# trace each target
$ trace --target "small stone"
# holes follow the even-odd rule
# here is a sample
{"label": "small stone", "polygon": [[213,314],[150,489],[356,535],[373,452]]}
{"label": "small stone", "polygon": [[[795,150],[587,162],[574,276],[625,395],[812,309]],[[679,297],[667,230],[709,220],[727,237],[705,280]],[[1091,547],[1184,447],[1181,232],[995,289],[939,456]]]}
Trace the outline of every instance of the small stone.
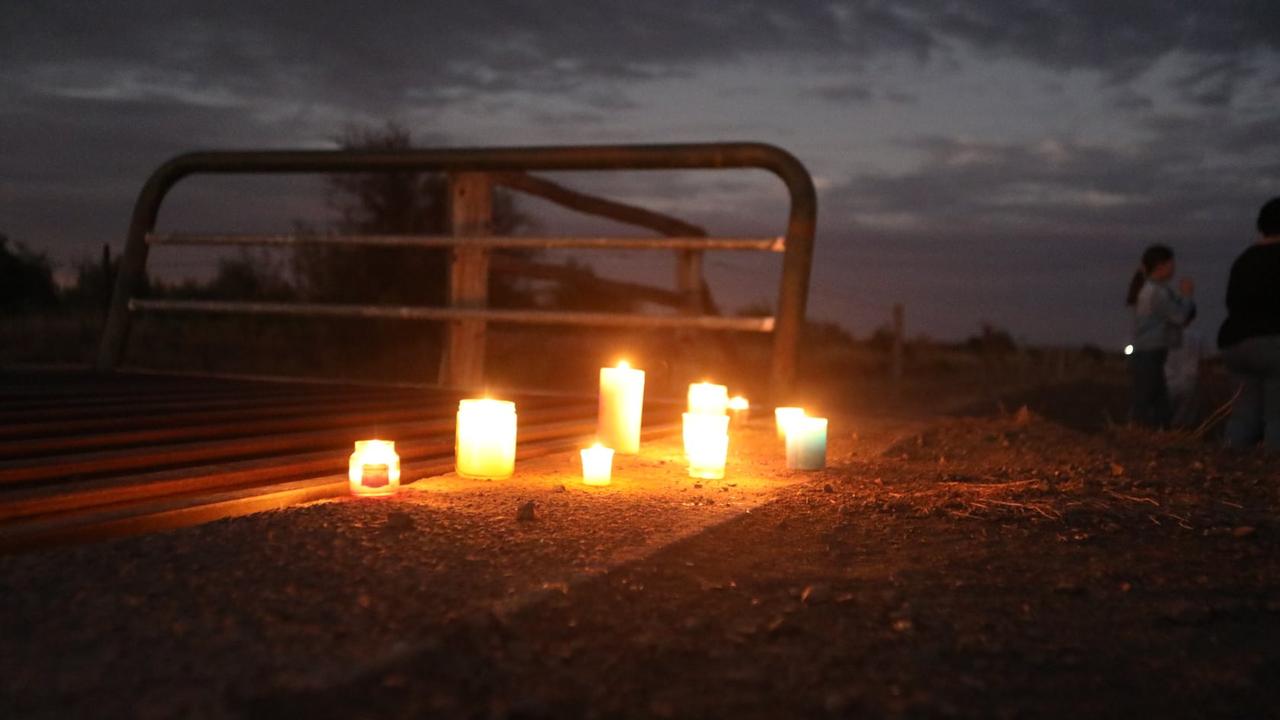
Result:
{"label": "small stone", "polygon": [[1063,581],[1058,583],[1053,590],[1057,593],[1062,594],[1072,595],[1084,593],[1085,589],[1084,587],[1075,583],[1067,581]]}
{"label": "small stone", "polygon": [[823,486],[823,492],[828,493],[833,493],[834,489],[833,484],[828,483]]}
{"label": "small stone", "polygon": [[1240,526],[1233,529],[1232,534],[1234,538],[1248,538],[1254,536],[1256,533],[1256,528],[1251,526]]}
{"label": "small stone", "polygon": [[827,694],[824,700],[824,709],[829,713],[841,713],[849,707],[849,698],[839,691],[834,691]]}
{"label": "small stone", "polygon": [[1110,466],[1110,472],[1113,477],[1119,477],[1123,476],[1126,472],[1124,466],[1113,462]]}
{"label": "small stone", "polygon": [[521,504],[518,509],[516,516],[516,520],[520,522],[530,522],[535,520],[535,501],[530,500]]}
{"label": "small stone", "polygon": [[699,482],[695,482],[693,486],[696,489],[701,489],[703,485]]}
{"label": "small stone", "polygon": [[831,599],[832,593],[830,586],[824,583],[817,583],[805,587],[802,591],[800,597],[801,601],[807,605],[814,605],[827,602]]}
{"label": "small stone", "polygon": [[1194,625],[1204,623],[1210,619],[1212,612],[1209,607],[1191,602],[1178,600],[1165,603],[1160,610],[1161,617],[1165,620],[1174,624],[1183,625]]}
{"label": "small stone", "polygon": [[409,513],[401,511],[396,511],[388,514],[384,527],[387,531],[402,532],[412,531],[417,523]]}
{"label": "small stone", "polygon": [[565,484],[557,484],[552,488],[553,492],[561,493],[567,491]]}

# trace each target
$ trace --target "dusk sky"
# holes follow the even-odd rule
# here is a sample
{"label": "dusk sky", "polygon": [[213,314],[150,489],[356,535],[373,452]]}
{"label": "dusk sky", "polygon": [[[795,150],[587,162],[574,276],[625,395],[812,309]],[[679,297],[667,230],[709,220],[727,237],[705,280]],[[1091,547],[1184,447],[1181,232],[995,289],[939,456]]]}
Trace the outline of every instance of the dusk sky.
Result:
{"label": "dusk sky", "polygon": [[[329,148],[346,126],[397,122],[422,146],[457,146],[753,140],[782,145],[809,166],[819,189],[819,228],[809,317],[840,322],[861,337],[875,330],[897,300],[906,303],[910,332],[963,339],[985,319],[1031,341],[1123,344],[1128,328],[1122,293],[1145,244],[1165,241],[1178,251],[1180,271],[1198,279],[1203,333],[1217,331],[1229,263],[1252,239],[1256,210],[1280,187],[1280,2],[1265,0],[1202,3],[1000,0],[985,2],[498,2],[333,4],[226,0],[216,3],[5,2],[0,17],[0,231],[68,266],[98,254],[103,241],[120,250],[134,196],[149,172],[166,158],[189,149]],[[570,185],[687,217],[718,233],[776,234],[782,230],[786,193],[771,175],[747,172],[558,176]],[[324,222],[317,181],[184,181],[161,217],[162,227],[190,231],[280,230],[298,219]],[[708,261],[713,290],[731,308],[773,299],[779,258],[726,254]],[[156,255],[152,271],[168,276],[208,273],[209,256],[170,251]],[[543,215],[539,233],[593,229],[557,213]],[[605,274],[635,273],[630,254],[597,256]],[[643,263],[644,276],[669,284],[671,262],[665,256]]]}

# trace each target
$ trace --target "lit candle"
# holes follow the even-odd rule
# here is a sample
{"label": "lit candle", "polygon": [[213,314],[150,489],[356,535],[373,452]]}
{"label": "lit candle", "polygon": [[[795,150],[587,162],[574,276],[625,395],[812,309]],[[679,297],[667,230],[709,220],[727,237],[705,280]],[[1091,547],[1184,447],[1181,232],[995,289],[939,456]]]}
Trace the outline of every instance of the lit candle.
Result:
{"label": "lit candle", "polygon": [[644,391],[645,371],[632,368],[625,360],[616,367],[600,369],[598,423],[597,434],[602,444],[622,454],[635,454],[639,452]]}
{"label": "lit candle", "polygon": [[689,384],[688,393],[688,412],[698,414],[722,415],[726,413],[728,404],[728,396],[727,387],[706,382]]}
{"label": "lit candle", "polygon": [[400,483],[400,462],[395,450],[395,443],[391,441],[373,440],[355,441],[354,450],[349,459],[349,483],[352,494],[359,496],[388,496],[396,493]]}
{"label": "lit candle", "polygon": [[514,402],[489,399],[465,399],[460,401],[457,415],[455,452],[457,473],[465,477],[501,479],[509,477],[513,474],[515,461],[517,416]]}
{"label": "lit candle", "polygon": [[803,416],[789,420],[786,427],[786,465],[788,469],[799,470],[819,470],[825,468],[828,419]]}
{"label": "lit candle", "polygon": [[776,432],[779,440],[784,440],[786,435],[786,427],[791,420],[805,416],[805,412],[802,408],[796,407],[776,407],[775,412]]}
{"label": "lit candle", "polygon": [[742,396],[734,396],[728,400],[728,409],[731,415],[732,423],[735,427],[740,427],[748,421],[750,413],[750,405],[748,400]]}
{"label": "lit candle", "polygon": [[581,457],[584,484],[595,486],[605,486],[611,483],[611,466],[615,450],[604,446],[597,442],[592,447],[581,449],[580,453]]}
{"label": "lit candle", "polygon": [[691,413],[684,413],[683,418],[683,435],[686,457],[689,464],[689,475],[696,478],[709,479],[720,479],[724,477],[725,467],[728,445],[728,416]]}

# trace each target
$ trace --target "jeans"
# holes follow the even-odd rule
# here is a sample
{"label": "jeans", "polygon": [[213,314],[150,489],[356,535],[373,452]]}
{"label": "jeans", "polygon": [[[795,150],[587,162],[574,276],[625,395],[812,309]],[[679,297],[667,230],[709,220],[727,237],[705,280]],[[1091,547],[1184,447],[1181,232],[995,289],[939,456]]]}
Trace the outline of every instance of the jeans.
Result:
{"label": "jeans", "polygon": [[1130,357],[1130,365],[1132,384],[1132,419],[1141,425],[1153,428],[1169,428],[1172,412],[1164,369],[1168,353],[1167,349],[1135,351]]}
{"label": "jeans", "polygon": [[1239,394],[1234,403],[1225,431],[1225,441],[1231,447],[1250,447],[1262,439],[1268,449],[1280,450],[1280,336],[1271,335],[1249,338],[1222,351],[1223,363],[1240,384]]}

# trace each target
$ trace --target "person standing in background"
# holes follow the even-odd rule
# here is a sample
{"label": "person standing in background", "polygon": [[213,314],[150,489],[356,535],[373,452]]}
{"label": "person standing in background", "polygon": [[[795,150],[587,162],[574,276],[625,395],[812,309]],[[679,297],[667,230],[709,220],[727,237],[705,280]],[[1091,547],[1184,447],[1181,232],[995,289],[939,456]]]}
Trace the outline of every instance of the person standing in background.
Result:
{"label": "person standing in background", "polygon": [[1165,373],[1165,365],[1170,349],[1180,346],[1183,328],[1194,318],[1196,310],[1193,300],[1194,285],[1190,278],[1182,278],[1177,293],[1168,286],[1176,270],[1173,251],[1165,245],[1152,245],[1145,250],[1141,259],[1141,266],[1130,283],[1126,303],[1134,309],[1133,353],[1129,356],[1132,384],[1132,419],[1139,424],[1153,428],[1168,428],[1173,417]]}
{"label": "person standing in background", "polygon": [[1225,365],[1239,383],[1239,391],[1226,427],[1225,440],[1230,447],[1250,447],[1262,439],[1269,450],[1280,450],[1280,197],[1274,197],[1262,206],[1256,222],[1259,240],[1236,259],[1230,271],[1227,294],[1228,315],[1218,333],[1218,343]]}
{"label": "person standing in background", "polygon": [[1194,330],[1187,330],[1183,333],[1181,345],[1170,349],[1165,366],[1165,375],[1172,409],[1171,427],[1181,429],[1189,429],[1195,427],[1200,415],[1200,400],[1199,389],[1204,353],[1204,341],[1200,334]]}

